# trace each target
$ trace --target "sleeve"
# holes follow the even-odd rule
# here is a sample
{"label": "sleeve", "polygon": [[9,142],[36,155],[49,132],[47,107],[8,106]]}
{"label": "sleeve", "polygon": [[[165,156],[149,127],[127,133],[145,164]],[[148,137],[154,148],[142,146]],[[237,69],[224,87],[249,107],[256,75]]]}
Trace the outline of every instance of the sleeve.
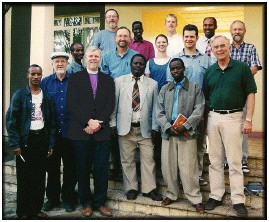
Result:
{"label": "sleeve", "polygon": [[168,82],[174,81],[173,80],[173,78],[170,71],[170,61],[171,61],[173,57],[169,60],[166,73],[166,78]]}
{"label": "sleeve", "polygon": [[150,72],[149,65],[150,60],[148,60],[145,71],[145,74],[148,76],[150,76]]}
{"label": "sleeve", "polygon": [[158,96],[158,86],[157,82],[154,82],[154,84],[153,89],[154,87],[153,94],[153,105],[152,120],[152,130],[154,130],[159,131],[159,127],[156,117],[157,102]]}
{"label": "sleeve", "polygon": [[93,40],[92,45],[93,46],[100,48],[100,33],[102,32],[98,32]]}
{"label": "sleeve", "polygon": [[57,121],[55,106],[54,102],[52,97],[48,95],[48,107],[50,115],[49,118],[50,125],[49,126],[49,149],[53,149],[55,146],[56,135]]}
{"label": "sleeve", "polygon": [[155,58],[155,53],[154,48],[152,43],[150,43],[149,47],[150,45],[149,50],[149,59]]}
{"label": "sleeve", "polygon": [[13,96],[8,110],[6,114],[6,128],[8,133],[10,146],[11,148],[15,149],[20,147],[20,140],[19,129],[20,115],[22,114],[21,109],[20,99],[20,95],[17,91]]}
{"label": "sleeve", "polygon": [[252,74],[250,69],[246,63],[244,63],[243,81],[243,84],[246,97],[249,93],[257,93],[257,88],[253,74]]}
{"label": "sleeve", "polygon": [[120,88],[120,83],[116,77],[115,82],[115,104],[114,109],[111,115],[110,126],[110,127],[114,127],[116,126],[117,118],[116,119],[117,114],[119,99],[120,94],[119,96]]}
{"label": "sleeve", "polygon": [[105,73],[106,74],[110,74],[109,67],[109,65],[107,57],[108,57],[110,56],[106,53],[110,52],[108,50],[102,57],[100,66],[101,72]]}
{"label": "sleeve", "polygon": [[258,66],[258,70],[261,70],[262,68],[261,64],[259,60],[258,54],[257,54],[255,46],[253,46],[253,49],[251,53],[251,67],[256,66]]}
{"label": "sleeve", "polygon": [[208,81],[207,76],[207,72],[206,70],[205,76],[203,82],[203,91],[206,102],[207,101],[209,100],[209,94]]}

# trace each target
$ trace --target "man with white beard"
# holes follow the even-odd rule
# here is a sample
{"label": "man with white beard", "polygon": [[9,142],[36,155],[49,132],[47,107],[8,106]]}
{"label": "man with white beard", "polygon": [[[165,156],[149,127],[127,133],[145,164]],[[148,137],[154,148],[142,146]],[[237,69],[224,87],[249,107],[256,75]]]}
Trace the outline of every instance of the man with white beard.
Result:
{"label": "man with white beard", "polygon": [[102,55],[105,51],[112,49],[113,49],[117,46],[116,45],[114,38],[118,29],[119,14],[118,13],[115,9],[108,9],[105,13],[105,20],[107,24],[107,29],[101,30],[101,31],[97,33],[93,41],[92,45],[97,47],[102,51]]}

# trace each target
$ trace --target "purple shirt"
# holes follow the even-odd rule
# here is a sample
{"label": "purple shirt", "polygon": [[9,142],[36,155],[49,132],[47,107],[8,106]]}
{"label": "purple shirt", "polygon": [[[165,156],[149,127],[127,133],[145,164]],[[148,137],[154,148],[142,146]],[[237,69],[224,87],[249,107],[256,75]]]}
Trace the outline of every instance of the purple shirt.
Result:
{"label": "purple shirt", "polygon": [[141,43],[135,42],[135,41],[133,38],[129,44],[129,48],[130,48],[138,52],[143,55],[144,55],[148,62],[149,58],[150,59],[155,57],[155,54],[153,44],[151,42],[144,40],[143,39]]}
{"label": "purple shirt", "polygon": [[93,74],[89,73],[89,76],[93,92],[94,97],[95,99],[97,87],[98,81],[98,74]]}

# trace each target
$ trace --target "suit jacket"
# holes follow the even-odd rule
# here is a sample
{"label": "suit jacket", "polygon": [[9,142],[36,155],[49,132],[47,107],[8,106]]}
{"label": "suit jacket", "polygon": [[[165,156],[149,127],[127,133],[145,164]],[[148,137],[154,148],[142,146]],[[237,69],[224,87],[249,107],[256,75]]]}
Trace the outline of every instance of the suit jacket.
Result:
{"label": "suit jacket", "polygon": [[[116,103],[114,111],[111,117],[110,126],[117,126],[118,135],[123,136],[129,133],[131,127],[132,111],[133,113],[132,104],[132,95],[134,83],[131,78],[132,74],[128,74],[115,79],[116,95]],[[140,101],[141,108],[140,111],[140,123],[141,133],[144,138],[151,138],[151,130],[158,130],[159,127],[156,120],[156,110],[158,91],[158,85],[156,81],[145,76],[142,85],[143,89],[143,93],[141,94]]]}
{"label": "suit jacket", "polygon": [[95,100],[94,98],[90,80],[89,75],[86,69],[85,69],[71,76],[69,80],[67,92],[67,109],[70,114],[70,120],[68,138],[75,140],[86,140],[90,139],[91,135],[87,134],[84,130],[85,126],[90,119],[97,119],[104,122],[101,124],[102,128],[100,130],[93,134],[94,140],[101,141],[110,140],[110,129],[109,125],[110,117],[114,109],[115,103],[115,86],[113,78],[108,75],[103,73],[99,71],[97,75],[98,75],[98,82]]}

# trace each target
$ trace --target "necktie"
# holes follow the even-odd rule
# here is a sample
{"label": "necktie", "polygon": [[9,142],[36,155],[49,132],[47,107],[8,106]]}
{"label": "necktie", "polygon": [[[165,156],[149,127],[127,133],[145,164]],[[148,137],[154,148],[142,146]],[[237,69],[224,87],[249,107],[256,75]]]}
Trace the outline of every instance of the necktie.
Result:
{"label": "necktie", "polygon": [[141,78],[137,77],[132,77],[135,79],[135,83],[133,88],[132,99],[132,107],[134,112],[137,112],[140,108],[140,96],[138,84],[137,81]]}
{"label": "necktie", "polygon": [[208,42],[205,53],[207,55],[210,57],[211,57],[211,53],[212,49],[211,46],[211,42],[209,38]]}

